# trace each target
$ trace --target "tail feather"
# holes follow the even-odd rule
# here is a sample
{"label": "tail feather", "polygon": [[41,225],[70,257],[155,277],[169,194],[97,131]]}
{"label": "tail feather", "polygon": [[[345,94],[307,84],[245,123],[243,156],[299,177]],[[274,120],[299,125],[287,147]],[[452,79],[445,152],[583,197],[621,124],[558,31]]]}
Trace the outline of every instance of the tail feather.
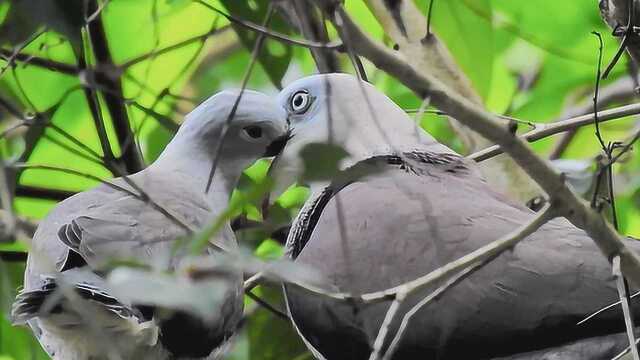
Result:
{"label": "tail feather", "polygon": [[[46,278],[39,288],[35,289],[23,290],[18,294],[12,307],[11,316],[12,323],[16,325],[23,325],[28,321],[36,317],[45,317],[63,312],[63,303],[68,300],[59,292],[59,288],[55,278]],[[77,295],[81,298],[99,306],[112,313],[122,318],[139,318],[143,321],[141,314],[136,310],[123,304],[117,299],[102,289],[92,284],[86,283],[75,283],[73,287]]]}

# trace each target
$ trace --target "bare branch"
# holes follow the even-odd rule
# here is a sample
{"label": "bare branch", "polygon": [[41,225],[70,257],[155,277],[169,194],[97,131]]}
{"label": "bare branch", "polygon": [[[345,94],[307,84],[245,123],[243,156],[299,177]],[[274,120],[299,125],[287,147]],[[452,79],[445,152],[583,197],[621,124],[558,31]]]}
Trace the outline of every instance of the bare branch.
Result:
{"label": "bare branch", "polygon": [[[181,219],[154,201],[144,192],[132,182],[127,182],[135,191],[123,187],[112,182],[90,174],[71,169],[58,167],[49,165],[31,164],[18,163],[16,164],[11,164],[10,168],[31,169],[36,169],[56,171],[78,176],[98,182],[99,182],[116,190],[121,191],[134,197],[150,205],[155,209],[177,225],[185,230],[188,234],[192,234],[196,232],[193,227],[189,226],[187,222]],[[127,181],[128,177],[122,177],[123,181]]]}
{"label": "bare branch", "polygon": [[443,285],[439,287],[429,295],[425,297],[415,305],[404,315],[400,325],[391,343],[385,353],[384,352],[383,360],[390,360],[397,349],[404,334],[408,327],[409,322],[414,315],[421,309],[442,295],[442,294],[478,269],[485,265],[485,264],[492,259],[488,259],[485,261],[476,263],[465,269],[460,272],[446,281]]}
{"label": "bare branch", "polygon": [[125,69],[159,55],[165,54],[174,50],[190,45],[194,43],[201,42],[212,36],[217,35],[222,35],[227,32],[232,30],[231,26],[227,26],[220,28],[216,28],[214,24],[212,29],[205,33],[185,40],[180,42],[158,50],[147,53],[132,59],[126,62],[119,66],[120,68]]}
{"label": "bare branch", "polygon": [[[634,80],[629,76],[620,79],[608,85],[601,88],[597,105],[600,110],[611,104],[622,102],[626,102],[633,98],[636,94],[634,87]],[[558,140],[549,156],[550,160],[560,158],[575,136],[577,132],[577,128],[568,131]],[[593,109],[593,105],[589,100],[585,102],[569,108],[566,110],[560,119],[567,119],[582,115],[591,113]],[[598,113],[602,114],[602,110]]]}
{"label": "bare branch", "polygon": [[1,261],[12,262],[26,262],[27,258],[27,254],[26,252],[14,251],[0,251],[0,259]]}
{"label": "bare branch", "polygon": [[70,75],[77,75],[80,73],[81,69],[74,65],[60,62],[23,53],[18,53],[14,54],[13,51],[5,49],[0,49],[0,56],[10,59],[13,61],[17,61],[21,62],[25,66],[29,64],[38,66],[46,68],[50,70]]}
{"label": "bare branch", "polygon": [[262,272],[258,272],[250,277],[249,279],[245,280],[244,285],[244,291],[247,292],[251,291],[255,287],[260,284],[263,278],[263,274]]}
{"label": "bare branch", "polygon": [[16,185],[15,194],[16,197],[25,197],[36,198],[55,201],[61,201],[73,196],[75,192],[53,189],[49,189],[30,186],[24,185]]}
{"label": "bare branch", "polygon": [[263,35],[288,44],[300,46],[308,48],[331,49],[342,49],[342,42],[335,42],[323,43],[312,41],[295,39],[281,33],[273,31],[262,25],[260,25],[247,21],[226,13],[212,5],[209,4],[201,0],[195,0],[193,1],[221,15],[231,22]]}
{"label": "bare branch", "polygon": [[254,292],[249,291],[244,292],[247,296],[253,300],[262,307],[269,311],[278,317],[282,319],[287,320],[289,319],[289,317],[285,312],[281,310],[276,308],[263,299],[253,293]]}
{"label": "bare branch", "polygon": [[[208,180],[205,189],[205,193],[208,193],[215,174],[223,145],[226,137],[226,133],[234,117],[244,91],[245,90],[261,49],[265,39],[265,33],[261,33],[257,36],[252,53],[250,62],[244,74],[239,93],[228,115],[222,130],[218,141],[214,150],[214,156]],[[273,14],[274,9],[272,4],[270,3],[267,10],[264,21],[264,26],[268,25]],[[201,2],[208,7],[210,7],[208,4]]]}
{"label": "bare branch", "polygon": [[625,322],[626,331],[628,338],[632,355],[634,360],[640,360],[640,356],[638,352],[637,346],[631,346],[637,343],[636,342],[634,333],[635,329],[633,318],[630,308],[628,292],[628,287],[625,281],[620,268],[620,256],[615,256],[612,261],[612,272],[615,279],[618,292],[623,311]]}
{"label": "bare branch", "polygon": [[[593,125],[595,116],[592,112],[591,114],[583,115],[553,123],[539,123],[535,124],[536,129],[519,136],[524,140],[528,142],[533,142],[556,134],[586,126]],[[640,104],[632,104],[598,112],[598,119],[599,123],[620,119],[627,116],[640,114]],[[467,157],[477,161],[483,161],[503,153],[503,151],[499,144],[490,147],[472,154]]]}
{"label": "bare branch", "polygon": [[[97,72],[96,76],[100,84],[110,91],[104,91],[104,99],[108,110],[119,142],[121,154],[120,159],[124,168],[127,173],[134,173],[139,171],[145,167],[140,153],[134,143],[134,138],[125,103],[121,100],[124,98],[120,77],[110,77],[107,73]],[[100,67],[115,68],[108,46],[106,35],[101,17],[97,16],[87,26],[90,42],[97,63]],[[99,7],[97,0],[90,0],[88,9],[92,12],[98,11]]]}

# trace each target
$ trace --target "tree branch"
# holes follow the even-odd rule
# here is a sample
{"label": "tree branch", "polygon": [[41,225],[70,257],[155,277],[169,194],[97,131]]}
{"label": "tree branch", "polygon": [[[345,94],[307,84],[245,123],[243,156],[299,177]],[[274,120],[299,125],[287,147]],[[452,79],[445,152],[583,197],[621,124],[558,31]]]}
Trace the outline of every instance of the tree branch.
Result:
{"label": "tree branch", "polygon": [[[602,88],[599,95],[597,107],[600,109],[604,108],[611,104],[624,101],[627,101],[636,95],[634,88],[634,81],[628,76],[620,79],[611,84]],[[575,136],[577,132],[577,127],[566,132],[556,143],[549,156],[551,160],[560,158]],[[561,118],[566,119],[571,118],[590,113],[593,111],[593,104],[589,98],[586,102],[570,108],[566,110]]]}
{"label": "tree branch", "polygon": [[[595,117],[593,113],[584,115],[552,123],[547,123],[535,124],[536,129],[528,132],[520,136],[520,137],[528,142],[532,142],[560,133],[577,129],[584,126],[593,125]],[[632,104],[598,112],[598,119],[599,123],[620,119],[627,116],[640,114],[640,104]],[[499,144],[487,148],[472,154],[467,157],[471,159],[480,162],[503,153],[503,151]]]}
{"label": "tree branch", "polygon": [[[122,99],[124,99],[121,81],[119,76],[109,76],[109,71],[98,71],[95,74],[99,83],[107,90],[103,92],[105,102],[111,118],[120,145],[121,155],[119,159],[127,173],[134,173],[139,171],[144,168],[143,160],[138,148],[135,144],[125,103]],[[101,17],[97,16],[93,21],[88,24],[88,32],[93,52],[99,68],[116,68],[113,62],[109,48]],[[94,12],[98,10],[99,6],[97,0],[93,0],[89,2],[89,12]]]}
{"label": "tree branch", "polygon": [[26,262],[28,254],[26,252],[14,251],[0,251],[0,259],[1,261],[14,262]]}
{"label": "tree branch", "polygon": [[0,56],[7,58],[11,58],[15,61],[23,62],[23,66],[30,65],[34,65],[46,68],[50,70],[70,75],[78,75],[82,70],[76,66],[44,58],[39,57],[32,55],[21,53],[13,54],[13,51],[6,49],[0,49]]}
{"label": "tree branch", "polygon": [[43,188],[35,187],[24,185],[17,185],[15,191],[15,197],[26,197],[42,199],[57,201],[58,202],[66,199],[69,197],[74,195],[76,193],[67,191],[54,189]]}

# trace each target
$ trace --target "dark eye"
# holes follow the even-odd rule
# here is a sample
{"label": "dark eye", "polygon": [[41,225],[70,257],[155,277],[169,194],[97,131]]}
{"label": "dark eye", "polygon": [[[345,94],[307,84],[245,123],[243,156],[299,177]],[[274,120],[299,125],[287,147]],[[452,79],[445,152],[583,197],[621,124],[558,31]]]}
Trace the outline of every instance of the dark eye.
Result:
{"label": "dark eye", "polygon": [[312,98],[307,91],[302,90],[293,94],[290,99],[290,106],[293,113],[297,114],[301,114],[308,110],[312,102]]}
{"label": "dark eye", "polygon": [[250,137],[254,139],[259,139],[261,136],[262,138],[262,128],[258,126],[248,126],[243,129],[246,134]]}

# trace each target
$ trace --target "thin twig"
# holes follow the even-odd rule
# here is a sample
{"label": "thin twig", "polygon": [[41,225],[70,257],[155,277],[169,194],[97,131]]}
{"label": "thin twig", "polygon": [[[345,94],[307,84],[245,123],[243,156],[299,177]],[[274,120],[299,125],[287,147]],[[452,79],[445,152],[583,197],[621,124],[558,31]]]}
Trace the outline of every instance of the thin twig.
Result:
{"label": "thin twig", "polygon": [[55,201],[57,202],[62,201],[76,194],[77,192],[54,189],[43,188],[31,186],[21,184],[17,184],[15,190],[15,197],[21,197],[36,198],[38,199]]}
{"label": "thin twig", "polygon": [[[33,65],[41,67],[57,72],[70,75],[76,75],[80,73],[81,69],[73,65],[31,55],[22,53],[18,53],[13,56],[13,61],[18,61],[25,64]],[[10,50],[0,48],[0,56],[8,57],[12,56],[12,51]]]}
{"label": "thin twig", "polygon": [[[560,133],[573,129],[588,125],[593,125],[595,117],[593,113],[575,117],[565,120],[547,124],[536,124],[537,129],[528,132],[520,136],[524,141],[532,142]],[[633,104],[606,110],[599,111],[598,117],[600,123],[618,119],[632,115],[640,114],[640,104]],[[468,158],[477,161],[483,161],[503,153],[503,151],[500,145],[495,145],[469,155]]]}
{"label": "thin twig", "polygon": [[628,10],[628,18],[624,36],[619,48],[609,64],[602,75],[602,79],[606,79],[626,49],[631,38],[634,34],[635,18],[635,0],[628,0],[627,8]]}
{"label": "thin twig", "polygon": [[423,308],[434,300],[442,295],[442,294],[468,276],[476,270],[482,267],[488,261],[492,259],[487,259],[487,261],[477,263],[463,270],[459,273],[449,279],[441,286],[412,307],[403,317],[400,325],[391,343],[383,356],[382,360],[391,360],[405,332],[408,328],[409,322],[418,311]]}
{"label": "thin twig", "polygon": [[[599,109],[603,109],[612,104],[620,103],[624,104],[627,103],[636,96],[634,82],[631,76],[627,76],[601,88],[599,92],[598,101],[598,105]],[[576,128],[566,132],[562,136],[555,144],[549,155],[549,159],[553,160],[560,158],[575,137],[578,129]],[[566,110],[560,120],[591,113],[593,108],[591,100],[571,107]]]}
{"label": "thin twig", "polygon": [[[121,191],[138,199],[143,202],[147,203],[177,225],[185,230],[188,234],[192,234],[196,232],[194,228],[188,225],[188,223],[180,219],[175,215],[171,213],[166,209],[159,205],[137,187],[133,187],[138,193],[116,184],[110,181],[106,180],[94,175],[71,169],[41,164],[35,164],[13,163],[10,167],[21,169],[35,169],[56,171],[78,176],[101,183],[116,190]],[[126,179],[122,177],[123,181]],[[131,183],[126,184],[131,185]]]}
{"label": "thin twig", "polygon": [[602,57],[603,47],[603,43],[601,35],[597,31],[592,31],[592,34],[596,36],[599,43],[598,56],[595,85],[593,100],[593,107],[594,121],[596,136],[600,144],[603,151],[606,151],[606,147],[600,131],[599,121],[598,116],[598,98],[600,85],[601,71]]}
{"label": "thin twig", "polygon": [[209,4],[201,0],[193,1],[221,15],[231,22],[263,35],[285,43],[287,44],[300,46],[308,48],[333,49],[339,49],[343,46],[341,42],[334,42],[324,43],[306,40],[301,40],[292,38],[286,35],[269,29],[265,26],[256,24],[236,17],[226,13],[212,5]]}
{"label": "thin twig", "polygon": [[[265,33],[260,33],[257,37],[254,46],[252,50],[251,59],[243,77],[239,93],[235,100],[233,105],[222,128],[219,139],[214,150],[214,155],[208,180],[205,189],[205,193],[209,192],[217,167],[221,152],[226,136],[225,136],[232,121],[235,116],[238,107],[243,94],[245,90],[261,49],[265,39]],[[267,26],[274,12],[272,3],[269,3],[266,15],[264,21],[264,26]]]}
{"label": "thin twig", "polygon": [[22,262],[20,263],[26,262],[28,254],[26,252],[14,251],[0,251],[0,261],[13,262]]}
{"label": "thin twig", "polygon": [[211,30],[206,33],[199,35],[193,37],[172,45],[168,46],[164,48],[147,53],[127,61],[119,66],[120,68],[125,69],[156,56],[161,55],[166,53],[192,44],[197,42],[201,42],[214,35],[219,35],[231,30],[231,26],[220,27],[222,28],[217,28],[214,26]]}
{"label": "thin twig", "polygon": [[633,318],[633,314],[631,313],[630,306],[628,288],[620,268],[620,256],[615,256],[612,261],[612,269],[613,275],[616,281],[616,284],[624,316],[626,331],[630,346],[632,355],[634,360],[640,360],[640,356],[638,352],[637,346],[633,346],[636,342],[634,333],[635,329]]}
{"label": "thin twig", "polygon": [[248,291],[244,293],[262,307],[269,311],[278,317],[285,320],[289,320],[289,316],[283,311],[274,307],[273,305],[269,304],[269,303],[252,292]]}
{"label": "thin twig", "polygon": [[431,27],[432,13],[434,2],[434,0],[430,0],[427,12],[427,20],[426,24],[427,30],[426,29],[425,39],[428,39],[431,35]]}
{"label": "thin twig", "polygon": [[[134,143],[134,136],[131,129],[131,125],[126,106],[123,100],[123,89],[120,77],[109,76],[108,72],[95,72],[96,80],[105,88],[110,90],[103,93],[104,101],[112,122],[120,149],[121,155],[117,160],[116,164],[121,166],[128,174],[136,173],[144,168],[144,164],[140,153]],[[108,44],[103,22],[101,17],[96,17],[92,22],[88,23],[87,28],[89,42],[96,62],[102,68],[117,68],[113,61]],[[97,11],[98,5],[97,0],[90,0],[88,10],[92,12]],[[106,161],[112,161],[111,157],[105,153]],[[93,97],[97,97],[97,92],[93,91]],[[98,107],[97,98],[94,101]],[[100,111],[97,116],[102,116]],[[110,145],[108,151],[111,152]],[[108,145],[108,137],[106,140]]]}
{"label": "thin twig", "polygon": [[369,360],[378,360],[380,357],[384,343],[386,339],[386,336],[391,326],[391,324],[395,318],[403,302],[406,297],[406,293],[397,293],[393,301],[386,312],[385,317],[380,327],[380,329],[374,342],[373,349],[370,355]]}
{"label": "thin twig", "polygon": [[251,291],[255,287],[260,284],[263,278],[263,272],[258,272],[250,277],[249,279],[245,280],[244,285],[244,291],[247,292]]}

